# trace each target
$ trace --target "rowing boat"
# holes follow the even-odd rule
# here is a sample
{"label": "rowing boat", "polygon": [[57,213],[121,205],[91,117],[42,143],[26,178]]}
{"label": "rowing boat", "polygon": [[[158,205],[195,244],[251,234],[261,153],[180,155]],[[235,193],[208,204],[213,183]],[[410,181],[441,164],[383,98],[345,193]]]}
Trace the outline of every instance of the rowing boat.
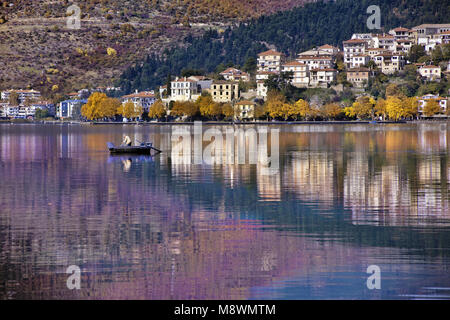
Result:
{"label": "rowing boat", "polygon": [[109,142],[107,144],[110,153],[115,154],[150,154],[152,150],[154,150],[158,152],[162,152],[152,146],[152,143],[142,143],[141,145],[137,146],[115,146],[113,143]]}

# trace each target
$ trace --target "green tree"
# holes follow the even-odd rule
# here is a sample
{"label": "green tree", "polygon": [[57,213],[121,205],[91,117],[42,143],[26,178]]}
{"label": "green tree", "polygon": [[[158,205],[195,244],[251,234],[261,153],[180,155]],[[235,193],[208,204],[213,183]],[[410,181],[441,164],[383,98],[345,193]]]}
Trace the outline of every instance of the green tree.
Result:
{"label": "green tree", "polygon": [[424,47],[421,45],[413,45],[410,49],[409,53],[407,57],[408,60],[414,63],[418,62],[418,61],[421,57],[426,56],[426,52]]}

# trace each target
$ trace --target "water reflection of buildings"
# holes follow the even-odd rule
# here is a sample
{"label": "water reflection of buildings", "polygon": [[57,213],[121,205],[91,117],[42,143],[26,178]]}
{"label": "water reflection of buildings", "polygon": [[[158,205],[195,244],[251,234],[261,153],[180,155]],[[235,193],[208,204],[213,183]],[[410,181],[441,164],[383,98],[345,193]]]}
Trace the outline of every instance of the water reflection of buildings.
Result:
{"label": "water reflection of buildings", "polygon": [[[195,298],[248,298],[248,288],[270,282],[277,278],[296,272],[312,273],[329,270],[349,262],[361,263],[361,249],[330,242],[321,242],[280,231],[262,223],[257,211],[269,207],[275,212],[282,210],[282,200],[288,200],[296,207],[306,203],[335,214],[344,207],[351,213],[347,216],[355,225],[362,224],[405,226],[437,223],[439,219],[446,223],[450,220],[449,193],[450,170],[447,145],[447,131],[428,127],[418,130],[369,130],[360,126],[347,131],[340,128],[320,130],[321,126],[303,127],[300,133],[286,129],[280,136],[280,174],[267,175],[258,164],[187,165],[172,152],[171,127],[125,127],[113,130],[106,128],[57,128],[48,133],[30,128],[21,133],[0,127],[0,150],[2,189],[0,193],[0,263],[15,271],[0,279],[0,297],[3,283],[7,282],[11,290],[26,297],[74,297],[77,293],[69,292],[64,288],[66,274],[56,274],[72,263],[85,267],[84,281],[90,284],[91,298]],[[126,173],[121,162],[108,162],[109,155],[105,150],[106,142],[120,140],[124,132],[141,141],[152,141],[164,151],[154,162],[134,161]],[[268,217],[271,221],[294,213],[287,211]],[[258,201],[273,201],[255,208]]]}
{"label": "water reflection of buildings", "polygon": [[[449,159],[447,153],[447,139],[448,131],[437,128],[421,125],[418,130],[417,139],[406,131],[400,131],[387,133],[385,139],[385,155],[380,159],[369,159],[370,153],[356,153],[351,155],[347,162],[347,173],[345,177],[344,202],[346,207],[352,211],[352,219],[355,224],[394,225],[440,224],[447,223],[450,217],[449,202],[449,184],[450,172]],[[373,168],[375,160],[384,163],[377,168]]]}

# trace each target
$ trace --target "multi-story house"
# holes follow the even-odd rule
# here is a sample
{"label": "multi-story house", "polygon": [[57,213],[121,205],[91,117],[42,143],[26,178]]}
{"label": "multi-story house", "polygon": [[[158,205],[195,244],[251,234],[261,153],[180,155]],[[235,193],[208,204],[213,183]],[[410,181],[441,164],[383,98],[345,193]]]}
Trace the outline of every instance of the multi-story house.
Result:
{"label": "multi-story house", "polygon": [[364,40],[360,39],[352,39],[343,42],[344,54],[344,62],[347,67],[351,67],[352,59],[353,56],[358,55],[365,54],[368,47],[368,42]]}
{"label": "multi-story house", "polygon": [[310,84],[308,84],[312,87],[328,87],[329,84],[336,80],[337,74],[337,70],[335,69],[330,68],[326,69],[311,69],[310,72]]}
{"label": "multi-story house", "polygon": [[326,45],[319,46],[318,49],[319,51],[327,53],[323,55],[329,55],[335,57],[339,52],[339,48],[333,46],[328,44],[324,44]]}
{"label": "multi-story house", "polygon": [[308,66],[309,69],[330,68],[334,67],[334,59],[330,56],[298,56],[296,60],[297,61]]}
{"label": "multi-story house", "polygon": [[374,42],[374,37],[377,36],[371,33],[356,33],[352,35],[351,39],[353,40],[357,39],[358,40],[363,40],[367,42],[369,48],[374,47],[375,47]]}
{"label": "multi-story house", "polygon": [[370,56],[366,54],[359,54],[361,55],[356,55],[352,56],[351,61],[351,68],[356,68],[358,67],[367,65],[367,64],[370,60]]}
{"label": "multi-story house", "polygon": [[393,29],[388,32],[390,35],[394,36],[395,40],[408,40],[411,38],[412,34],[412,30],[406,28],[400,27],[398,27]]}
{"label": "multi-story house", "polygon": [[415,43],[424,46],[426,51],[428,52],[434,49],[436,45],[441,44],[442,42],[442,38],[434,35],[445,33],[444,32],[450,31],[450,24],[423,24],[412,28],[412,33]]}
{"label": "multi-story house", "polygon": [[371,71],[367,68],[366,68],[360,67],[362,68],[356,68],[348,69],[347,72],[347,80],[351,83],[356,87],[364,87],[368,83]]}
{"label": "multi-story house", "polygon": [[394,36],[390,35],[378,35],[378,36],[374,38],[375,42],[375,47],[383,49],[387,51],[395,52],[396,46],[396,42]]}
{"label": "multi-story house", "polygon": [[177,78],[173,81],[171,81],[171,89],[170,100],[175,101],[193,101],[197,99],[200,95],[199,89],[196,81],[186,78],[187,77],[181,78]]}
{"label": "multi-story house", "polygon": [[213,81],[210,91],[213,101],[221,103],[232,102],[240,98],[239,88],[239,84],[235,82],[221,81]]}
{"label": "multi-story house", "polygon": [[366,50],[366,54],[370,56],[371,60],[372,59],[376,56],[380,54],[389,54],[389,52],[381,48],[369,48]]}
{"label": "multi-story house", "polygon": [[305,51],[298,54],[299,57],[304,56],[330,56],[335,57],[339,52],[339,48],[338,48],[327,44],[322,46]]}
{"label": "multi-story house", "polygon": [[255,113],[256,103],[255,103],[251,101],[239,101],[241,102],[237,102],[234,106],[235,115],[235,119],[242,120],[254,120],[255,116]]}
{"label": "multi-story house", "polygon": [[406,40],[400,39],[402,40],[396,40],[396,47],[395,52],[400,52],[406,54],[407,54],[411,48],[413,44],[413,41],[410,39],[404,39]]}
{"label": "multi-story house", "polygon": [[87,99],[80,99],[78,100],[66,100],[59,103],[56,110],[56,116],[62,119],[65,118],[71,118],[79,116],[81,109],[82,106],[87,103]]}
{"label": "multi-story house", "polygon": [[307,87],[309,83],[309,69],[308,65],[305,64],[297,61],[292,61],[287,63],[283,64],[282,68],[282,72],[293,72],[292,86],[293,85],[297,87]]}
{"label": "multi-story house", "polygon": [[258,68],[258,72],[265,71],[273,72],[277,72],[277,73],[281,72],[281,66],[283,63],[285,59],[285,55],[282,53],[273,50],[269,50],[258,54],[257,64]]}
{"label": "multi-story house", "polygon": [[10,94],[13,92],[17,93],[19,102],[21,104],[23,104],[27,99],[32,100],[37,100],[41,99],[41,93],[38,91],[32,89],[30,90],[15,90],[11,90],[3,91],[1,94],[1,99],[4,100],[9,100]]}
{"label": "multi-story house", "polygon": [[394,53],[383,53],[375,56],[374,56],[373,60],[381,71],[382,73],[387,74],[392,74],[398,71],[400,71],[404,69],[405,63],[405,59],[403,55],[402,54]]}
{"label": "multi-story house", "polygon": [[132,94],[121,97],[121,99],[122,103],[133,102],[135,106],[135,107],[140,106],[142,107],[144,112],[148,112],[150,108],[154,103],[156,101],[156,97],[153,91],[147,92],[148,91],[138,92],[136,89],[136,92]]}
{"label": "multi-story house", "polygon": [[35,102],[30,105],[30,109],[34,116],[35,113],[37,109],[46,110],[47,110],[49,115],[51,116],[55,115],[55,106],[53,103],[46,101],[37,101],[39,102]]}
{"label": "multi-story house", "polygon": [[441,79],[441,71],[442,73],[441,67],[432,65],[426,65],[421,67],[417,70],[421,76],[422,77],[432,81]]}
{"label": "multi-story house", "polygon": [[244,81],[248,81],[251,79],[250,78],[249,74],[238,69],[234,68],[229,68],[220,73],[220,74],[225,80],[230,81],[240,81],[240,80]]}
{"label": "multi-story house", "polygon": [[429,94],[418,98],[418,110],[420,114],[424,114],[423,113],[424,108],[428,102],[432,100],[436,100],[439,104],[441,109],[440,110],[441,114],[445,114],[447,109],[448,99],[443,97],[438,96],[438,95]]}

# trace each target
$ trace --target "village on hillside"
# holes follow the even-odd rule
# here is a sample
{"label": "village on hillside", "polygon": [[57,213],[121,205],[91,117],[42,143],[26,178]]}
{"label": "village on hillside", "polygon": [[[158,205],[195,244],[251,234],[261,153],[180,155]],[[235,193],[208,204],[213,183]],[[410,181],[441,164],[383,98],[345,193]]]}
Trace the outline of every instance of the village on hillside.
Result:
{"label": "village on hillside", "polygon": [[258,54],[254,59],[254,70],[247,72],[236,66],[228,66],[214,74],[186,73],[170,79],[157,90],[138,91],[118,98],[112,98],[121,89],[116,87],[85,89],[68,94],[64,100],[55,102],[45,101],[40,92],[32,89],[12,89],[1,92],[0,119],[41,119],[51,117],[58,119],[89,120],[114,120],[118,121],[139,120],[184,120],[199,117],[216,120],[253,121],[258,119],[305,120],[367,119],[392,120],[430,118],[447,118],[450,114],[449,110],[450,48],[450,24],[424,24],[410,29],[399,27],[382,34],[356,34],[342,43],[341,49],[326,43],[289,58],[274,48]]}

